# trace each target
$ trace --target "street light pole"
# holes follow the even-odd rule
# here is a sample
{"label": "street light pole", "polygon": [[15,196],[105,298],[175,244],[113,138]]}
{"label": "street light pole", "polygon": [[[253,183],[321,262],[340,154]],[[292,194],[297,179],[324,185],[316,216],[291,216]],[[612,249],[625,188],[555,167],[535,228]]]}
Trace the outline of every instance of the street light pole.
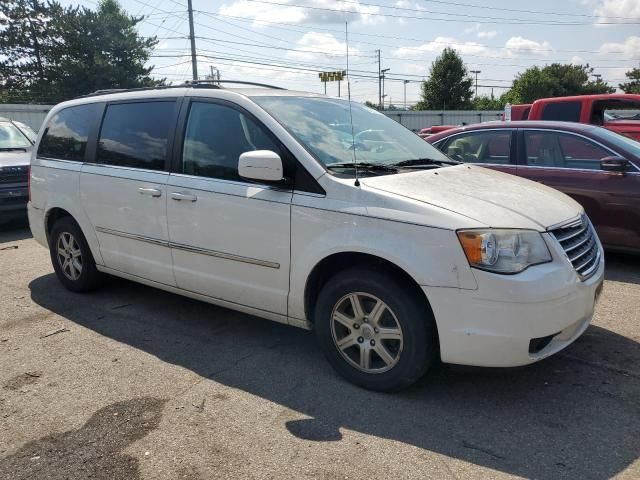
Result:
{"label": "street light pole", "polygon": [[384,109],[384,100],[386,96],[385,93],[385,82],[384,84],[385,77],[385,73],[389,71],[390,69],[391,68],[381,69],[381,76],[380,76],[382,84],[382,92],[381,99],[382,97],[381,107],[383,111]]}
{"label": "street light pole", "polygon": [[482,72],[479,70],[472,70],[469,72],[475,74],[475,96],[477,99],[478,95],[478,74]]}
{"label": "street light pole", "polygon": [[406,91],[407,84],[409,83],[409,80],[405,80],[403,81],[404,87],[404,107],[406,110],[407,106]]}

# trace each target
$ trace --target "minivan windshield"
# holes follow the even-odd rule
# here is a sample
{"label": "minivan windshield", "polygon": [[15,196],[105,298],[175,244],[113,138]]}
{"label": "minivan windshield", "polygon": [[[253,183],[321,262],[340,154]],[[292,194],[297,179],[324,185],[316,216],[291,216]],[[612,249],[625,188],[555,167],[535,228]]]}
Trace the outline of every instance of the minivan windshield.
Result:
{"label": "minivan windshield", "polygon": [[348,102],[340,99],[321,97],[272,96],[256,96],[251,98],[269,113],[293,135],[311,153],[327,167],[350,164],[354,161],[353,150],[358,164],[383,167],[401,165],[417,165],[430,162],[455,163],[418,136],[398,123],[379,112],[355,102],[351,104],[353,120],[353,137]]}
{"label": "minivan windshield", "polygon": [[31,143],[25,135],[15,126],[9,122],[2,122],[0,125],[0,150],[27,149],[25,148],[31,147]]}

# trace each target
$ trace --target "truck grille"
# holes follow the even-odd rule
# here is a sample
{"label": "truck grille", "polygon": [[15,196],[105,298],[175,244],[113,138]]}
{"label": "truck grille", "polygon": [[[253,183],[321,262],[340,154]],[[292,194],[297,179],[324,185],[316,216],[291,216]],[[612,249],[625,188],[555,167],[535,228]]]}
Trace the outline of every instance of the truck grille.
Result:
{"label": "truck grille", "polygon": [[7,167],[0,167],[0,184],[7,184],[22,183],[26,184],[28,181],[28,166],[11,166]]}
{"label": "truck grille", "polygon": [[550,232],[561,245],[565,253],[582,280],[585,280],[595,273],[599,264],[600,256],[600,251],[598,247],[597,238],[594,229],[585,215],[582,215],[579,220],[553,230]]}

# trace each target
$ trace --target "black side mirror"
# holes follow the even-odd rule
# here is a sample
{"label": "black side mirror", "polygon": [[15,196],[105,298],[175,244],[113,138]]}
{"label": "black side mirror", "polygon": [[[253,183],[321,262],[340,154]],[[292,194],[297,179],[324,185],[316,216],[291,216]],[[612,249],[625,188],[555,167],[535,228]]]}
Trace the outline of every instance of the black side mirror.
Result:
{"label": "black side mirror", "polygon": [[623,173],[629,170],[631,165],[629,161],[623,157],[615,156],[609,156],[601,159],[600,164],[600,169],[604,171],[613,172]]}

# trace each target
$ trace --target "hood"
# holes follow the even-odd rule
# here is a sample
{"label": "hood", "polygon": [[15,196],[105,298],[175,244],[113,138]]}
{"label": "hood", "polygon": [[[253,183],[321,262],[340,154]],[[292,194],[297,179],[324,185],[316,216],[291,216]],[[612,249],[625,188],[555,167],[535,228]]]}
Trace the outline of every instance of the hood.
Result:
{"label": "hood", "polygon": [[31,154],[31,148],[27,148],[26,152],[21,150],[19,151],[0,151],[0,167],[19,166],[24,166],[30,164]]}
{"label": "hood", "polygon": [[583,212],[583,208],[576,202],[565,194],[541,184],[504,173],[470,165],[457,165],[457,166],[392,175],[363,178],[360,182],[370,188],[383,191],[454,212],[493,228],[531,228],[541,230],[576,217]]}

